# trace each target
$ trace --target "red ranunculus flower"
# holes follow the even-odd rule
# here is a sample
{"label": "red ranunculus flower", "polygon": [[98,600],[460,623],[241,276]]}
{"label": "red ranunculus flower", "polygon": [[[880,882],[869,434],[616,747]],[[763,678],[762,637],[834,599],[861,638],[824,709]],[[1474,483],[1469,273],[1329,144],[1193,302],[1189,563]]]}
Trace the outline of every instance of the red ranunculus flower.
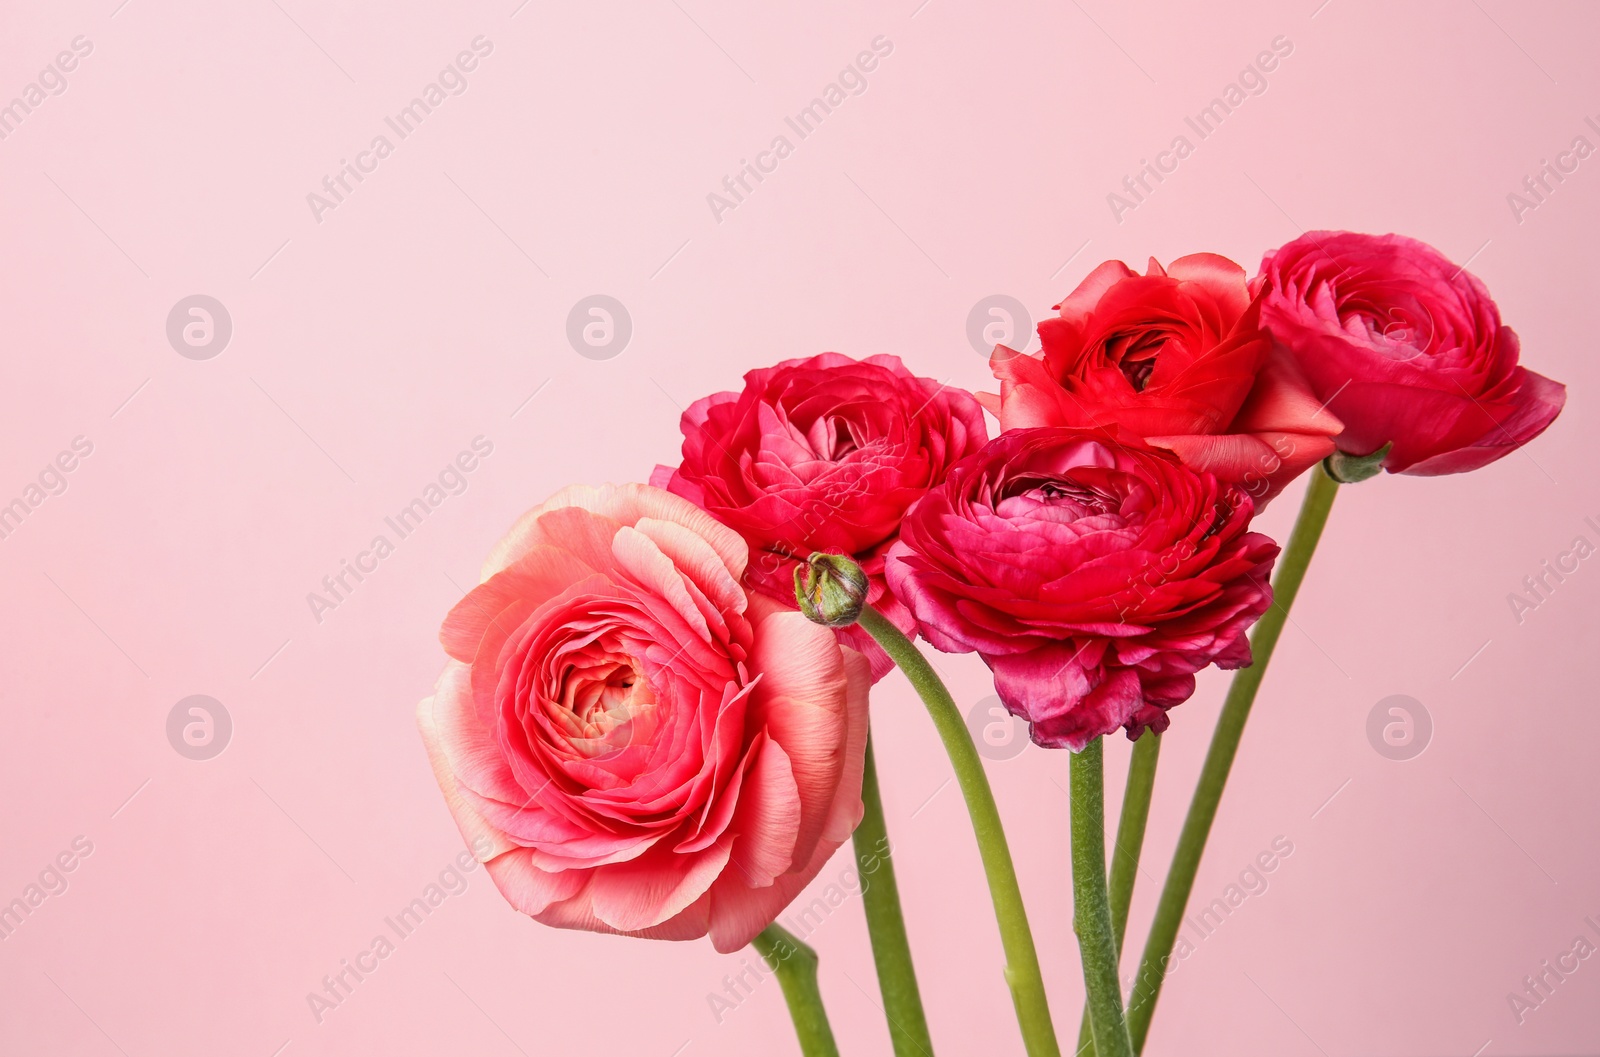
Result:
{"label": "red ranunculus flower", "polygon": [[952,469],[944,485],[917,502],[888,556],[886,574],[892,590],[913,611],[922,634],[940,651],[978,652],[993,671],[998,694],[1012,712],[1030,721],[1035,743],[1078,750],[1094,738],[1125,726],[1131,737],[1168,726],[1166,710],[1191,696],[1195,673],[1210,663],[1233,669],[1251,662],[1246,630],[1270,605],[1269,571],[1279,548],[1268,537],[1247,530],[1255,506],[1243,488],[1187,467],[1172,454],[1102,430],[1046,427],[1009,431]]}
{"label": "red ranunculus flower", "polygon": [[1336,442],[1341,452],[1366,456],[1393,442],[1383,464],[1390,472],[1432,476],[1481,468],[1533,439],[1557,417],[1565,402],[1565,386],[1519,366],[1519,341],[1480,281],[1424,243],[1402,236],[1313,231],[1266,255],[1257,281],[1263,324],[1296,359],[1320,399],[1325,400],[1347,426]]}
{"label": "red ranunculus flower", "polygon": [[1039,426],[1116,427],[1178,454],[1186,464],[1243,486],[1261,506],[1307,467],[1330,454],[1341,423],[1322,407],[1288,355],[1274,353],[1270,337],[1261,330],[1242,267],[1218,255],[1198,254],[1178,258],[1165,270],[1153,258],[1144,277],[1117,260],[1102,263],[1057,308],[1059,316],[1040,323],[1041,357],[1026,356],[998,345],[990,364],[1001,385],[1000,395],[978,395],[1006,430]]}
{"label": "red ranunculus flower", "polygon": [[[677,468],[658,466],[650,482],[691,500],[744,538],[753,552],[746,580],[754,590],[795,607],[793,568],[815,550],[851,555],[871,580],[868,601],[909,634],[914,626],[908,612],[884,589],[882,557],[896,536],[906,509],[940,481],[955,461],[981,448],[988,436],[982,410],[971,394],[911,374],[895,356],[879,355],[860,361],[832,352],[748,372],[741,392],[721,392],[695,402],[682,417],[682,462]],[[866,633],[854,626],[837,630],[841,641],[868,656],[877,679],[893,666]]]}

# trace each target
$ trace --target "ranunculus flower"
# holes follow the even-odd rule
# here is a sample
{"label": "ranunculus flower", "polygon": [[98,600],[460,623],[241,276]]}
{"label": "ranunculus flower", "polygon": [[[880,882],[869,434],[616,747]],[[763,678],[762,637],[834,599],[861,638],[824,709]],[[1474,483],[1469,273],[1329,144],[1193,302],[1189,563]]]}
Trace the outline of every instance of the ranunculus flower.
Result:
{"label": "ranunculus flower", "polygon": [[1257,281],[1263,325],[1293,354],[1315,391],[1345,423],[1338,450],[1353,455],[1368,455],[1393,442],[1382,465],[1391,472],[1433,476],[1483,467],[1536,437],[1556,418],[1565,403],[1565,386],[1519,366],[1519,342],[1481,282],[1428,245],[1404,236],[1312,231],[1265,256]]}
{"label": "ranunculus flower", "polygon": [[840,646],[831,632],[742,588],[747,549],[739,536],[680,498],[646,485],[568,488],[520,519],[487,560],[482,581],[452,610],[440,633],[451,660],[418,717],[430,760],[457,824],[510,904],[548,925],[665,939],[711,938],[718,951],[733,951],[748,943],[814,876],[860,821],[869,675],[863,658]]}
{"label": "ranunculus flower", "polygon": [[[971,394],[911,374],[895,356],[877,355],[860,361],[832,352],[748,372],[741,392],[721,392],[695,402],[682,416],[682,461],[678,467],[657,466],[650,483],[685,497],[740,534],[754,552],[746,580],[752,588],[792,608],[795,604],[793,569],[815,551],[846,554],[859,563],[870,579],[868,602],[908,634],[914,629],[908,612],[884,589],[883,556],[894,539],[906,509],[942,479],[953,462],[981,448],[988,437],[982,410]],[[887,656],[858,626],[838,629],[841,641],[868,656],[876,679],[893,667]]]}
{"label": "ranunculus flower", "polygon": [[1168,727],[1167,711],[1193,694],[1195,673],[1210,663],[1233,669],[1251,662],[1246,630],[1270,605],[1269,573],[1279,548],[1270,538],[1247,530],[1254,504],[1243,488],[1187,467],[1171,453],[1101,430],[1045,427],[1007,432],[951,470],[946,482],[913,507],[887,560],[887,577],[894,592],[911,608],[927,641],[944,652],[978,652],[993,671],[997,693],[1013,713],[1028,720],[1036,744],[1076,749],[1123,726],[1131,737]]}
{"label": "ranunculus flower", "polygon": [[990,364],[1001,385],[1000,395],[978,394],[1006,430],[1041,426],[1116,427],[1178,454],[1187,465],[1244,486],[1261,506],[1307,467],[1330,454],[1341,423],[1321,405],[1289,356],[1274,353],[1270,337],[1262,332],[1242,267],[1213,253],[1179,257],[1164,269],[1153,258],[1144,277],[1117,260],[1100,264],[1057,308],[1059,315],[1038,324],[1042,355],[1034,358],[997,345]]}

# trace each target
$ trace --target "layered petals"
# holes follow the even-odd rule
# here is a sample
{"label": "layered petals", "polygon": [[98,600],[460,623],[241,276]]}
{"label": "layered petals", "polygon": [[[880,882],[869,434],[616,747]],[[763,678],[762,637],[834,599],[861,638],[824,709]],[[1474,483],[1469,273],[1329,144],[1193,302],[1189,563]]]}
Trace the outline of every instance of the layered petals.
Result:
{"label": "layered petals", "polygon": [[[908,634],[916,627],[907,610],[884,588],[883,558],[909,505],[939,483],[952,464],[981,447],[988,437],[981,409],[972,395],[911,374],[897,357],[879,355],[859,361],[838,353],[826,353],[747,373],[742,391],[718,393],[695,402],[682,416],[682,460],[677,467],[657,466],[651,483],[688,499],[743,537],[753,556],[745,579],[750,588],[793,608],[793,568],[815,551],[847,554],[856,559],[870,578],[869,601]],[[838,630],[839,641],[869,657],[876,678],[893,666],[866,633],[852,627]]]}
{"label": "layered petals", "polygon": [[1423,242],[1401,236],[1313,231],[1266,255],[1256,282],[1264,325],[1281,351],[1295,359],[1314,392],[1346,424],[1337,448],[1351,455],[1367,455],[1392,444],[1382,464],[1389,472],[1429,475],[1463,472],[1484,466],[1533,439],[1551,424],[1565,405],[1565,386],[1519,366],[1520,343],[1481,281]]}
{"label": "layered petals", "polygon": [[1013,713],[1029,721],[1035,743],[1075,749],[1121,726],[1133,737],[1168,726],[1167,711],[1193,693],[1193,674],[1211,663],[1233,668],[1249,663],[1248,628],[1270,605],[1269,575],[1278,547],[1269,538],[1247,530],[1255,505],[1246,491],[1132,436],[1093,428],[1041,427],[1009,431],[952,470],[945,484],[915,505],[887,559],[887,578],[931,644],[947,652],[977,652],[992,669],[999,697]]}
{"label": "layered petals", "polygon": [[1042,354],[1031,357],[999,345],[990,362],[1001,392],[978,396],[1006,430],[1047,426],[1117,429],[1171,450],[1194,467],[1244,487],[1260,506],[1272,498],[1297,474],[1332,450],[1330,438],[1341,430],[1339,420],[1322,407],[1288,355],[1275,355],[1240,266],[1212,253],[1175,259],[1166,269],[1152,259],[1144,276],[1115,260],[1100,265],[1056,308],[1059,315],[1038,325]]}
{"label": "layered petals", "polygon": [[646,486],[567,489],[520,520],[486,563],[483,581],[452,610],[440,633],[451,662],[417,716],[431,764],[452,815],[504,895],[517,909],[550,925],[657,938],[688,939],[711,934],[724,950],[745,944],[810,880],[848,835],[837,819],[859,817],[868,684],[864,661],[824,630],[764,599],[754,604],[742,583],[748,552],[739,536],[681,497]]}

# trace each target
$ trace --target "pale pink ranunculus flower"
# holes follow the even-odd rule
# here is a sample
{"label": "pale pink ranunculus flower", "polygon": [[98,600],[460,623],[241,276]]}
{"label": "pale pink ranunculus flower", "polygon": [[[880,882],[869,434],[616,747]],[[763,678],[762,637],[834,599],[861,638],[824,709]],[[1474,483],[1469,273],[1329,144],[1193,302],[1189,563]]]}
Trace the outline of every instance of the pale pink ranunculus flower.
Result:
{"label": "pale pink ranunculus flower", "polygon": [[449,613],[440,635],[451,662],[417,713],[430,761],[456,823],[512,906],[551,926],[664,939],[710,937],[718,951],[738,950],[774,919],[848,838],[859,820],[870,679],[867,663],[826,629],[742,587],[748,548],[739,535],[681,497],[644,485],[568,488],[522,517],[491,553],[480,583]]}

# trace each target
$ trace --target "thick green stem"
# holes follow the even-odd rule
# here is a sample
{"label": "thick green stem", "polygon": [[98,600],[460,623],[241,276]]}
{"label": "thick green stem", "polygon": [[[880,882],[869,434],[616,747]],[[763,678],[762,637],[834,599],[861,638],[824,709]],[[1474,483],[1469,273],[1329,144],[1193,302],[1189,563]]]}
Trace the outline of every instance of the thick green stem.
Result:
{"label": "thick green stem", "polygon": [[867,742],[862,790],[864,815],[854,834],[853,841],[867,924],[886,1016],[896,1057],[932,1057],[933,1052],[904,922],[881,799],[871,736]]}
{"label": "thick green stem", "polygon": [[817,957],[813,949],[778,924],[771,924],[751,942],[768,966],[775,971],[789,1008],[803,1057],[840,1057],[817,984]]}
{"label": "thick green stem", "polygon": [[1101,1057],[1132,1057],[1133,1052],[1124,1017],[1117,970],[1118,950],[1106,880],[1102,738],[1096,737],[1081,750],[1071,754],[1070,773],[1071,795],[1070,813],[1074,904],[1074,929],[1078,937],[1086,991],[1086,1001],[1096,1052]]}
{"label": "thick green stem", "polygon": [[[1119,953],[1123,948],[1127,923],[1148,817],[1160,748],[1160,736],[1149,730],[1134,743],[1113,851],[1109,888],[1113,928]],[[1095,1054],[1089,1011],[1086,1004],[1076,1054],[1080,1057],[1090,1057]]]}
{"label": "thick green stem", "polygon": [[1163,979],[1216,811],[1252,705],[1328,517],[1339,485],[1320,465],[1310,471],[1307,492],[1273,583],[1273,604],[1258,622],[1251,637],[1252,665],[1236,672],[1221,712],[1157,908],[1128,1007],[1128,1021],[1136,1051],[1143,1048]]}
{"label": "thick green stem", "polygon": [[861,610],[859,623],[886,652],[907,677],[923,701],[944,744],[967,805],[988,882],[1006,958],[1005,978],[1009,984],[1026,1052],[1032,1057],[1059,1057],[1059,1048],[1051,1018],[1037,955],[1010,852],[994,797],[981,761],[959,709],[927,660],[909,639],[869,605]]}

